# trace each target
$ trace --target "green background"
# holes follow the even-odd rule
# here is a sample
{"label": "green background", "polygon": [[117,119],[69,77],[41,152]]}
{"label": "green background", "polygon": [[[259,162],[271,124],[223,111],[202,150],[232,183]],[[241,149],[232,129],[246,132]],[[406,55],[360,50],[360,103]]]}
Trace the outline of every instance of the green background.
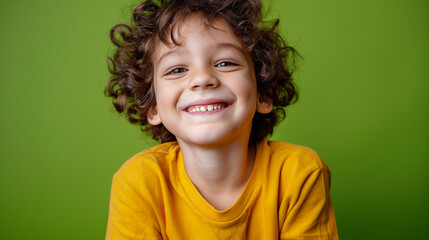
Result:
{"label": "green background", "polygon": [[[281,17],[281,30],[290,43],[298,49],[304,58],[296,75],[301,95],[298,103],[288,109],[289,116],[277,129],[273,139],[309,146],[317,151],[332,169],[332,195],[341,239],[422,239],[429,237],[429,126],[429,3],[423,0],[397,1],[351,1],[329,0],[325,1],[277,0],[265,5],[268,18]],[[154,144],[135,126],[128,124],[124,118],[114,112],[110,102],[102,93],[108,77],[105,57],[114,50],[107,37],[110,27],[119,22],[129,22],[131,10],[137,0],[51,1],[2,1],[0,3],[0,107],[0,239],[103,239],[108,213],[109,192],[112,176],[125,160],[134,154]]]}

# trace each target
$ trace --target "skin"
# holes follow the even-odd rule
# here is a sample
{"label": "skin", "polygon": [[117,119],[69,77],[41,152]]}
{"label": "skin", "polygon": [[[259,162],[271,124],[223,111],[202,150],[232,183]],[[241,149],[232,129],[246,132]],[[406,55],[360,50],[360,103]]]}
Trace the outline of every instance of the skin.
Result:
{"label": "skin", "polygon": [[[157,103],[156,107],[151,109],[148,114],[149,123],[153,125],[163,124],[169,131],[175,135],[183,155],[185,168],[188,176],[205,199],[217,210],[224,210],[232,206],[239,197],[246,184],[251,172],[255,156],[255,147],[249,144],[252,121],[255,112],[266,113],[272,111],[272,104],[260,102],[257,91],[255,75],[252,61],[244,43],[235,35],[227,22],[220,18],[215,20],[210,28],[205,25],[202,18],[198,13],[188,17],[173,34],[180,41],[181,45],[165,44],[158,40],[153,57],[155,95]],[[192,112],[192,109],[203,107],[207,109],[209,105],[225,107],[224,108],[207,111]]]}

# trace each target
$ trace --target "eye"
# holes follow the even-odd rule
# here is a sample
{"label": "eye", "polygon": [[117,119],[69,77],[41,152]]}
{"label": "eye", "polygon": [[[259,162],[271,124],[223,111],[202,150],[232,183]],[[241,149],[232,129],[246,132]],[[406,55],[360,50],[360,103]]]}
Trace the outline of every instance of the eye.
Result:
{"label": "eye", "polygon": [[223,67],[232,66],[236,66],[239,65],[232,62],[226,61],[224,61],[219,63],[215,66],[218,67]]}
{"label": "eye", "polygon": [[169,71],[168,71],[166,75],[177,74],[187,72],[188,70],[184,68],[178,67],[179,68],[175,68]]}

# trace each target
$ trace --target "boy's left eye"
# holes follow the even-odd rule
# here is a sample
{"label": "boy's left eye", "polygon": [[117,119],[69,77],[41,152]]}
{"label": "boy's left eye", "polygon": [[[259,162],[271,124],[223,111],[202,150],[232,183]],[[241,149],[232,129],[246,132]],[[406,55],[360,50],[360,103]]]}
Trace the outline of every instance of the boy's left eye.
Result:
{"label": "boy's left eye", "polygon": [[226,61],[222,61],[224,62],[221,62],[217,64],[216,63],[216,67],[220,67],[233,66],[237,66],[237,64],[230,62]]}

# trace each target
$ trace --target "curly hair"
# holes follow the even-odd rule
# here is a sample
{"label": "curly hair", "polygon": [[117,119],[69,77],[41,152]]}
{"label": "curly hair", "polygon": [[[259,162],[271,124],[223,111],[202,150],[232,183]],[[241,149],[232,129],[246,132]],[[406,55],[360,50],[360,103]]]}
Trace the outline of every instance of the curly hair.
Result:
{"label": "curly hair", "polygon": [[155,40],[159,39],[164,43],[171,41],[178,46],[177,42],[173,37],[173,29],[179,27],[185,18],[195,13],[202,13],[206,24],[210,25],[213,20],[220,17],[230,24],[235,33],[246,45],[253,62],[257,81],[257,90],[260,97],[260,102],[273,103],[273,110],[267,114],[255,113],[253,120],[250,141],[257,142],[272,134],[274,126],[286,117],[284,108],[297,100],[298,95],[292,80],[292,74],[295,67],[295,56],[298,55],[295,49],[287,44],[280,35],[278,29],[279,19],[269,22],[263,22],[261,15],[261,0],[158,0],[160,1],[147,0],[135,8],[131,25],[118,24],[110,30],[110,39],[117,48],[113,56],[108,58],[108,66],[111,76],[105,90],[106,95],[113,98],[113,104],[119,113],[125,112],[130,122],[140,125],[142,131],[150,133],[154,139],[164,142],[175,141],[175,136],[166,129],[162,124],[154,126],[148,123],[147,114],[150,108],[156,106],[153,79],[152,55],[155,48]]}

